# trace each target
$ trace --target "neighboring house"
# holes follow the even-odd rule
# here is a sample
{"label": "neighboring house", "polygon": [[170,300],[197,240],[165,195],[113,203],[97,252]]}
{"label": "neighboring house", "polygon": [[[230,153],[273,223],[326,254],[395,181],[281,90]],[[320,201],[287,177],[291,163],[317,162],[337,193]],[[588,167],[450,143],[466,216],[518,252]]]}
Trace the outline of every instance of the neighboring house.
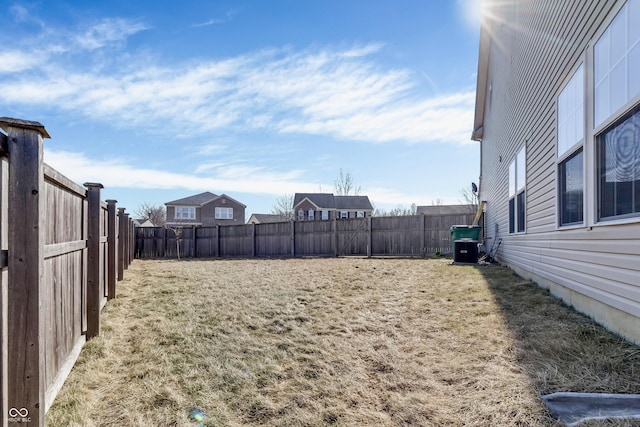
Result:
{"label": "neighboring house", "polygon": [[244,224],[245,212],[246,206],[234,199],[224,194],[218,195],[208,192],[204,192],[199,194],[165,203],[166,209],[167,226],[187,226],[196,225],[207,226],[237,224]]}
{"label": "neighboring house", "polygon": [[155,226],[150,220],[146,219],[133,219],[132,221],[135,227],[141,227],[145,228],[150,227],[155,227]]}
{"label": "neighboring house", "polygon": [[249,224],[260,224],[267,223],[286,222],[292,219],[284,215],[274,214],[252,214],[247,222]]}
{"label": "neighboring house", "polygon": [[621,335],[640,344],[640,68],[640,0],[578,1],[533,0],[524,2],[486,2],[481,31],[474,129],[472,138],[481,144],[481,171],[480,200],[485,202],[485,229],[488,249],[495,252],[495,259],[546,288],[569,304]]}
{"label": "neighboring house", "polygon": [[458,215],[475,214],[478,206],[471,204],[459,204],[457,205],[443,205],[421,206],[417,206],[416,210],[416,214],[435,215]]}
{"label": "neighboring house", "polygon": [[364,218],[372,215],[373,208],[367,196],[335,196],[331,193],[296,193],[294,197],[293,207],[295,219],[299,221],[317,221],[335,219]]}

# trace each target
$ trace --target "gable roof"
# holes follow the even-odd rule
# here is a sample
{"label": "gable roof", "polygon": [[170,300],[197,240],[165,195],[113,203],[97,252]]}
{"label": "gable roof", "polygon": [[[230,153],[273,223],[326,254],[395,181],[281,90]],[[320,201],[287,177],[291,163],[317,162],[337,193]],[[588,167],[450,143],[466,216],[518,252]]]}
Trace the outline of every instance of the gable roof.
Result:
{"label": "gable roof", "polygon": [[202,193],[168,202],[165,203],[165,205],[172,205],[195,206],[201,206],[219,197],[217,195],[207,191]]}
{"label": "gable roof", "polygon": [[416,214],[435,215],[452,215],[471,214],[476,213],[477,207],[471,204],[460,204],[456,205],[443,205],[421,206],[417,206],[416,210]]}
{"label": "gable roof", "polygon": [[255,213],[251,215],[251,216],[248,222],[265,223],[287,222],[291,219],[285,215],[275,214],[263,214]]}
{"label": "gable roof", "polygon": [[368,196],[334,196],[336,209],[349,209],[368,210],[373,208],[369,200]]}
{"label": "gable roof", "polygon": [[294,208],[306,199],[313,204],[319,209],[333,209],[372,210],[373,208],[369,200],[368,196],[335,196],[331,193],[295,193],[294,200]]}

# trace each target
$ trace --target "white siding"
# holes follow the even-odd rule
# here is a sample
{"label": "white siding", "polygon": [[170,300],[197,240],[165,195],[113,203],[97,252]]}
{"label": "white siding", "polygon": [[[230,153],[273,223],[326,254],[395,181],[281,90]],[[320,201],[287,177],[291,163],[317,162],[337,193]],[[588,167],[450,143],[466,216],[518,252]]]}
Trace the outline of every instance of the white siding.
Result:
{"label": "white siding", "polygon": [[[558,286],[600,302],[637,318],[640,326],[640,221],[616,225],[594,225],[591,217],[584,227],[561,229],[557,225],[556,98],[579,63],[585,60],[587,49],[623,2],[617,1],[523,0],[517,2],[501,2],[488,16],[498,16],[496,20],[489,22],[492,42],[488,51],[489,59],[483,124],[480,199],[487,202],[485,213],[485,233],[489,249],[497,239],[503,239],[496,259],[547,286]],[[526,234],[508,234],[508,168],[520,149],[527,145]],[[593,214],[595,184],[592,179],[585,181],[585,192],[592,193],[585,204],[585,216]],[[582,307],[583,311],[601,320],[609,317]],[[587,156],[584,169],[594,168],[593,157]],[[631,339],[640,342],[640,328],[635,336],[619,329]],[[594,140],[585,134],[585,147]],[[592,96],[589,88],[584,96]]]}

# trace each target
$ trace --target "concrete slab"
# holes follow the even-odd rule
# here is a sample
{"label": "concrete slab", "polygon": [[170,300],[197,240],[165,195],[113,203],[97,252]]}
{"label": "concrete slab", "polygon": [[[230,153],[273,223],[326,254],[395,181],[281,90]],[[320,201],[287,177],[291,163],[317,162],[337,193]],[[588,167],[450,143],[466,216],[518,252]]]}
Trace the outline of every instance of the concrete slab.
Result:
{"label": "concrete slab", "polygon": [[584,421],[592,419],[606,419],[610,418],[621,419],[640,419],[640,394],[620,394],[586,393],[560,392],[543,396],[543,400],[553,416],[568,427],[576,426]]}

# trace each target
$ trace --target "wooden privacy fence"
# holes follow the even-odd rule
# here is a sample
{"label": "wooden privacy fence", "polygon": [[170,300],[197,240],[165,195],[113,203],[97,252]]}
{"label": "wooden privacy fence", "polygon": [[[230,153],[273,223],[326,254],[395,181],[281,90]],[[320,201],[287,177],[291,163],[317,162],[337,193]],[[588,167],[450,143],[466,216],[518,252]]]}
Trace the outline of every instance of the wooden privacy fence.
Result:
{"label": "wooden privacy fence", "polygon": [[21,423],[44,426],[46,413],[75,362],[86,339],[97,336],[100,332],[100,312],[107,300],[115,297],[116,283],[133,259],[133,224],[123,209],[116,210],[116,200],[100,201],[101,184],[86,183],[85,188],[76,184],[43,162],[42,141],[49,136],[44,127],[35,122],[0,117],[0,126],[7,134],[0,133],[0,419],[1,427]]}
{"label": "wooden privacy fence", "polygon": [[203,258],[212,257],[276,257],[357,255],[368,256],[423,256],[451,250],[450,229],[451,225],[472,224],[474,213],[456,215],[422,215],[391,217],[372,217],[357,219],[339,219],[327,221],[293,221],[274,223],[203,227],[162,228],[158,227],[136,227],[135,258],[176,258],[178,249],[181,257]]}

